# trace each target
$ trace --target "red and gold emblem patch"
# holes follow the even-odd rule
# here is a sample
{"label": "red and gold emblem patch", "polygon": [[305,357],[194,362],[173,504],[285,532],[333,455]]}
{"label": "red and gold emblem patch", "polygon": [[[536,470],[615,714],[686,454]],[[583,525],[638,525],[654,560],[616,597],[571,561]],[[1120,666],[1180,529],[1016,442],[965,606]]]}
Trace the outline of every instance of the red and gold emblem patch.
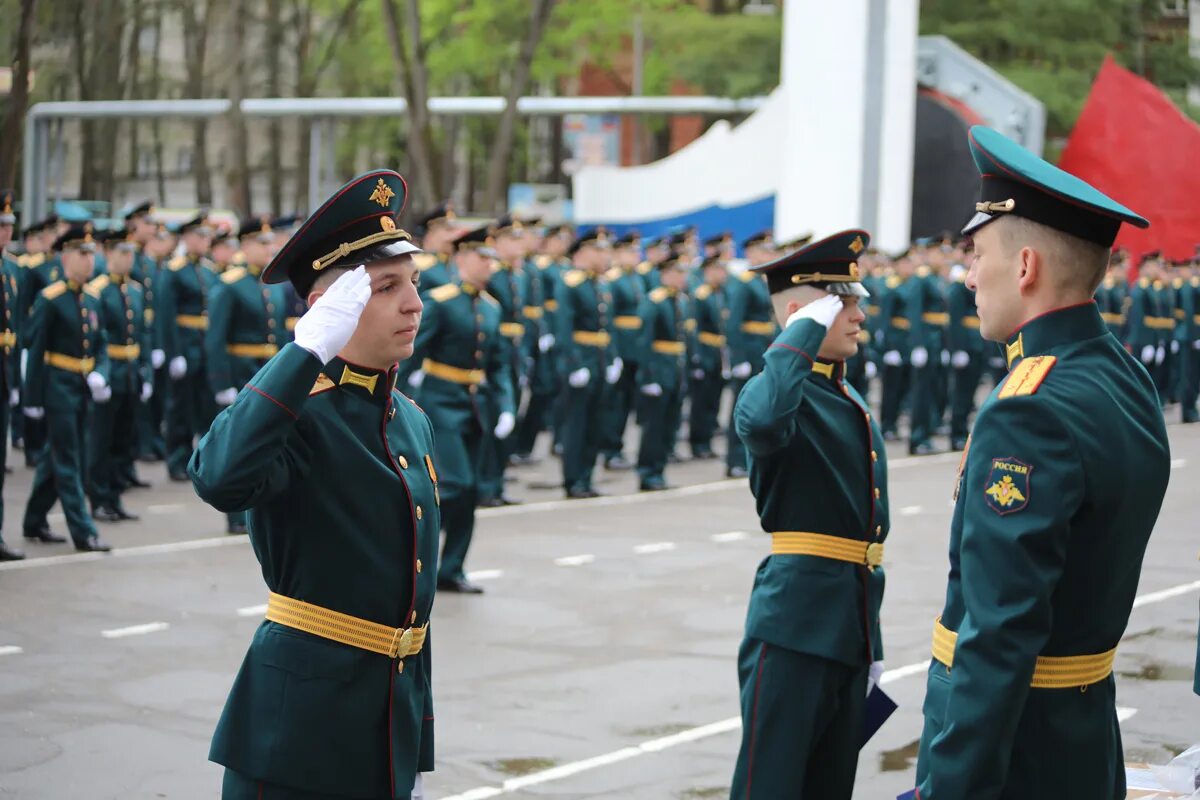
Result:
{"label": "red and gold emblem patch", "polygon": [[985,500],[988,506],[1002,516],[1023,510],[1028,506],[1031,495],[1031,480],[1032,466],[1013,458],[993,458],[991,470],[985,484]]}

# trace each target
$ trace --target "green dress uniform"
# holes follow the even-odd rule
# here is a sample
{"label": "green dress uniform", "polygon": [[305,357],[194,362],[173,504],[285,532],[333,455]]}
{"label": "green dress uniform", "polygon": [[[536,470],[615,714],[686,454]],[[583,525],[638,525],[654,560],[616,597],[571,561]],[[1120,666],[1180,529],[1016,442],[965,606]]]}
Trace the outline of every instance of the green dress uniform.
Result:
{"label": "green dress uniform", "polygon": [[[747,381],[763,369],[765,353],[777,331],[770,295],[766,284],[757,272],[747,270],[729,280],[726,288],[729,316],[726,331],[732,377],[730,383],[732,396],[735,403]],[[746,470],[746,450],[733,424],[727,427],[727,444],[726,461],[727,471],[736,474]],[[750,375],[739,375],[739,369],[744,369],[747,363],[750,367]]]}
{"label": "green dress uniform", "polygon": [[56,500],[60,499],[70,535],[77,549],[93,549],[89,544],[97,541],[97,532],[88,512],[84,490],[84,471],[88,461],[87,419],[93,400],[85,378],[93,371],[100,373],[111,385],[106,333],[99,320],[100,302],[75,282],[59,281],[45,288],[38,296],[27,324],[26,338],[28,354],[23,392],[26,410],[40,407],[45,413],[47,442],[39,460],[23,521],[23,529],[27,537],[35,538],[48,527],[46,517]]}
{"label": "green dress uniform", "polygon": [[880,326],[882,334],[879,348],[882,352],[880,423],[886,437],[891,438],[898,436],[899,420],[904,401],[909,391],[911,373],[909,360],[911,323],[908,309],[910,291],[907,286],[908,281],[898,275],[890,275],[885,282],[885,292],[881,299],[881,319]]}
{"label": "green dress uniform", "polygon": [[161,317],[156,316],[157,303],[156,292],[162,271],[160,263],[140,249],[135,258],[131,276],[143,286],[146,311],[146,323],[149,327],[148,344],[151,356],[153,393],[147,401],[140,404],[137,422],[139,457],[148,460],[164,460],[166,456],[166,445],[163,433],[169,381],[166,363],[155,367],[153,354],[157,351],[164,354],[161,330]]}
{"label": "green dress uniform", "polygon": [[1155,380],[1156,390],[1159,385],[1158,375],[1160,367],[1165,356],[1165,350],[1159,354],[1159,331],[1163,325],[1163,318],[1159,305],[1159,295],[1154,286],[1154,282],[1147,278],[1141,278],[1131,287],[1128,313],[1127,318],[1128,322],[1127,341],[1130,351],[1143,365]]}
{"label": "green dress uniform", "polygon": [[170,381],[166,420],[167,468],[173,479],[182,479],[196,439],[207,431],[216,409],[208,381],[204,342],[208,321],[208,295],[220,279],[208,258],[193,258],[178,256],[170,261],[162,272],[156,286],[157,318],[167,366],[179,355],[186,359],[186,375]]}
{"label": "green dress uniform", "polygon": [[93,406],[91,425],[90,459],[87,487],[91,507],[122,511],[120,498],[124,477],[131,468],[135,455],[135,422],[143,384],[152,382],[144,290],[138,282],[127,276],[101,275],[87,284],[86,292],[98,302],[100,323],[108,340],[106,349],[110,364],[109,385],[112,391],[111,400]]}
{"label": "green dress uniform", "polygon": [[[367,798],[409,798],[417,773],[434,768],[429,621],[434,596],[440,510],[432,428],[426,414],[396,389],[397,368],[370,369],[333,357],[325,365],[296,342],[284,346],[219,415],[192,455],[187,470],[199,497],[222,512],[246,511],[250,540],[269,593],[266,619],[255,632],[214,734],[209,758],[226,766],[224,800]],[[407,233],[395,226],[406,194],[402,177],[390,170],[378,170],[353,179],[310,217],[263,272],[262,281],[272,285],[288,277],[305,296],[322,268],[340,268],[414,252]]]}
{"label": "green dress uniform", "polygon": [[1108,274],[1097,289],[1095,296],[1098,309],[1110,333],[1122,343],[1126,342],[1126,300],[1128,296],[1127,288],[1123,283],[1119,283],[1114,276]]}
{"label": "green dress uniform", "polygon": [[[883,659],[879,617],[886,576],[880,564],[889,527],[886,458],[881,432],[864,400],[844,379],[844,364],[816,357],[828,329],[816,321],[801,319],[784,329],[766,352],[764,372],[747,383],[737,402],[733,420],[751,455],[750,482],[763,530],[772,534],[772,554],[761,563],[755,576],[739,658],[743,733],[730,796],[735,800],[798,798],[805,800],[850,800],[862,734],[870,664]],[[864,231],[848,231],[810,245],[763,267],[775,292],[791,287],[793,276],[837,294],[858,285],[850,244],[868,239]]]}
{"label": "green dress uniform", "polygon": [[[22,270],[23,278],[19,283],[18,316],[25,330],[35,302],[40,293],[50,284],[58,281],[61,276],[61,265],[52,253],[37,253],[24,256],[18,263]],[[26,466],[31,468],[35,467],[47,441],[47,422],[43,419],[23,418],[22,422],[24,446],[24,455]],[[25,353],[26,364],[28,362],[28,343],[22,339],[21,348]],[[22,408],[26,405],[22,395]]]}
{"label": "green dress uniform", "polygon": [[[638,315],[645,323],[641,332],[637,361],[640,365],[636,385],[640,393],[638,414],[642,432],[637,466],[641,490],[656,490],[666,488],[664,473],[679,422],[684,394],[687,386],[686,364],[687,347],[684,305],[680,293],[661,285],[646,295]],[[654,395],[645,394],[646,387],[656,385],[659,391]],[[662,265],[670,265],[674,259],[667,259]]]}
{"label": "green dress uniform", "polygon": [[[942,291],[940,277],[927,266],[920,266],[905,286],[908,293],[906,308],[909,324],[909,339],[912,393],[910,409],[911,427],[909,442],[910,455],[932,451],[932,438],[941,422],[938,408],[937,389],[942,366],[941,360],[949,318],[945,297]],[[917,357],[923,352],[924,358]]]}
{"label": "green dress uniform", "polygon": [[1190,291],[1186,278],[1177,276],[1171,282],[1171,327],[1168,338],[1166,359],[1168,364],[1168,398],[1170,402],[1179,402],[1186,380],[1185,372],[1187,364],[1184,355],[1187,317],[1185,307]]}
{"label": "green dress uniform", "polygon": [[969,419],[975,407],[975,397],[982,379],[984,366],[984,347],[974,293],[965,285],[965,274],[949,282],[946,293],[949,321],[947,332],[947,347],[951,354],[952,384],[950,437],[952,450],[964,450],[969,431]]}
{"label": "green dress uniform", "polygon": [[[500,311],[499,331],[502,338],[500,345],[503,363],[508,371],[508,381],[518,394],[528,383],[524,345],[525,327],[525,299],[522,292],[523,272],[520,265],[501,263],[489,282],[488,293],[499,303]],[[478,485],[480,501],[488,505],[502,503],[505,473],[510,455],[515,452],[516,444],[513,434],[501,441],[494,436],[493,430],[501,411],[502,399],[489,384],[483,392],[485,399],[485,420],[489,422],[484,427]]]}
{"label": "green dress uniform", "polygon": [[[2,531],[4,515],[3,490],[7,463],[7,447],[3,446],[8,433],[11,418],[17,405],[11,402],[12,394],[20,389],[19,319],[15,312],[18,307],[19,285],[19,266],[5,251],[0,258],[0,320],[2,324],[0,331],[0,531]],[[0,534],[0,545],[4,544]]]}
{"label": "green dress uniform", "polygon": [[[516,454],[525,459],[531,457],[538,434],[554,427],[555,405],[561,391],[561,380],[558,373],[556,349],[557,288],[564,266],[545,255],[539,255],[525,267],[528,284],[525,290],[528,297],[540,293],[542,314],[539,329],[548,339],[549,348],[543,351],[541,342],[536,342],[536,360],[530,376],[530,394],[528,404],[516,430]],[[535,306],[526,305],[531,312]]]}
{"label": "green dress uniform", "polygon": [[[944,609],[935,624],[917,772],[920,800],[1032,800],[1070,797],[1111,800],[1125,798],[1125,774],[1111,665],[1135,599],[1144,552],[1165,493],[1171,465],[1167,435],[1150,376],[1110,333],[1092,301],[1048,312],[1025,323],[1006,343],[1010,373],[982,405],[959,473],[951,528],[949,581]],[[1073,176],[1056,169],[991,129],[975,126],[970,133],[972,151],[983,177],[981,210],[963,232],[970,235],[1003,213],[1014,213],[1108,248],[1123,221],[1146,226],[1148,222]]]}
{"label": "green dress uniform", "polygon": [[491,387],[491,397],[498,413],[516,413],[514,391],[499,328],[501,311],[498,302],[488,294],[456,280],[426,294],[424,314],[414,348],[413,360],[420,360],[424,377],[416,396],[420,405],[427,410],[436,440],[435,460],[439,468],[445,545],[438,569],[439,581],[458,582],[465,578],[465,561],[473,534],[478,491],[479,453],[485,430],[495,422],[485,417],[480,388],[485,383]]}
{"label": "green dress uniform", "polygon": [[1180,362],[1182,366],[1183,377],[1181,383],[1181,413],[1183,422],[1190,423],[1200,421],[1200,412],[1197,408],[1197,401],[1200,396],[1200,274],[1190,278],[1182,289],[1184,315],[1177,330],[1182,332]]}
{"label": "green dress uniform", "polygon": [[[629,416],[638,407],[639,365],[646,351],[643,346],[645,320],[641,314],[648,308],[643,303],[648,294],[644,289],[644,281],[633,266],[627,269],[616,267],[609,271],[606,276],[612,295],[612,324],[616,353],[623,361],[622,373],[618,381],[607,388],[601,423],[603,430],[601,453],[606,464],[623,461],[624,436]],[[636,246],[636,241],[625,237],[622,241],[628,246]]]}
{"label": "green dress uniform", "polygon": [[725,335],[728,313],[724,289],[705,283],[695,289],[691,306],[696,326],[694,334],[689,340],[690,397],[689,426],[689,441],[691,453],[697,458],[713,458],[712,439],[717,429],[721,398],[725,385],[728,366],[728,354]]}

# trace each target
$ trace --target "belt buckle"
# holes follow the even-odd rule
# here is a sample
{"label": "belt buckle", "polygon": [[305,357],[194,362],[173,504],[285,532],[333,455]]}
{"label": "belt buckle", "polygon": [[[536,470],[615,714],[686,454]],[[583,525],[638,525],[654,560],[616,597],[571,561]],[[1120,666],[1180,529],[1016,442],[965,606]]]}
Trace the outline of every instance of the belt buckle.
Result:
{"label": "belt buckle", "polygon": [[412,647],[414,635],[411,626],[410,628],[398,629],[394,632],[393,640],[391,646],[394,658],[404,659],[409,655]]}
{"label": "belt buckle", "polygon": [[866,564],[870,570],[874,570],[878,566],[882,564],[883,558],[883,543],[876,542],[868,545],[866,552]]}

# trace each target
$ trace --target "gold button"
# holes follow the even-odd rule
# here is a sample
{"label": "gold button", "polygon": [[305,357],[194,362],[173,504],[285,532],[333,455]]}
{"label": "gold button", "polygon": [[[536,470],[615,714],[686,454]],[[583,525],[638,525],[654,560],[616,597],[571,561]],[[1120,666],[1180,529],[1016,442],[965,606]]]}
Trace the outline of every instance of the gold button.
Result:
{"label": "gold button", "polygon": [[398,456],[398,461],[402,469],[408,469],[408,464],[407,459],[402,455]]}
{"label": "gold button", "polygon": [[404,670],[404,660],[399,660],[397,667],[398,674],[403,674]]}
{"label": "gold button", "polygon": [[423,563],[421,559],[417,559],[415,565],[416,571],[418,574],[422,572],[423,568]]}
{"label": "gold button", "polygon": [[878,458],[878,454],[875,450],[871,450],[871,455],[872,463],[877,462]]}
{"label": "gold button", "polygon": [[423,520],[423,511],[422,507],[418,505],[416,508],[416,516],[418,520]]}
{"label": "gold button", "polygon": [[881,495],[880,489],[877,487],[874,491],[874,495],[876,499],[879,499]]}
{"label": "gold button", "polygon": [[417,617],[417,612],[414,610],[412,613],[411,618],[410,625],[415,625],[415,624]]}
{"label": "gold button", "polygon": [[876,536],[879,537],[882,535],[882,526],[877,526],[875,532]]}
{"label": "gold button", "polygon": [[485,334],[482,332],[480,332],[477,337],[480,342],[484,341],[485,339]]}

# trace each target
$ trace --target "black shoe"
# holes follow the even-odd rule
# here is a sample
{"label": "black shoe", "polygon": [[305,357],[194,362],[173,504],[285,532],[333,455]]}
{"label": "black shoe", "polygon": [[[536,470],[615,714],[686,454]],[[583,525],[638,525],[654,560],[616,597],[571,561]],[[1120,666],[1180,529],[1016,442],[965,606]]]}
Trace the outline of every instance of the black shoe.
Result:
{"label": "black shoe", "polygon": [[892,442],[899,441],[900,437],[895,431],[889,430],[883,432],[883,439],[888,442]]}
{"label": "black shoe", "polygon": [[40,529],[26,530],[23,533],[25,539],[48,544],[57,543],[63,543],[67,541],[66,537],[53,533],[46,523]]}
{"label": "black shoe", "polygon": [[600,493],[593,489],[578,489],[574,490],[568,490],[566,495],[568,499],[592,499],[602,496]]}
{"label": "black shoe", "polygon": [[227,525],[227,534],[232,535],[240,535],[247,534],[248,531],[245,523],[240,523],[232,522]]}
{"label": "black shoe", "polygon": [[130,488],[152,488],[152,484],[150,482],[143,480],[138,475],[133,475],[126,479],[127,487]]}
{"label": "black shoe", "polygon": [[960,452],[964,450],[966,446],[966,439],[956,438],[951,440],[951,450],[955,452]]}
{"label": "black shoe", "polygon": [[112,550],[112,547],[97,536],[91,536],[82,543],[75,543],[75,550],[82,552],[108,552]]}
{"label": "black shoe", "polygon": [[523,501],[513,499],[507,496],[502,494],[498,499],[502,505],[509,506],[521,505]]}
{"label": "black shoe", "polygon": [[460,578],[438,578],[437,583],[437,591],[448,591],[466,594],[482,594],[484,590],[480,587],[470,582],[464,577]]}
{"label": "black shoe", "polygon": [[737,478],[735,479],[747,478],[749,473],[747,469],[739,466],[727,468],[726,475],[727,478]]}
{"label": "black shoe", "polygon": [[477,503],[477,507],[482,508],[497,508],[506,505],[504,501],[499,497],[481,498]]}
{"label": "black shoe", "polygon": [[605,459],[604,464],[605,468],[610,471],[626,471],[631,469],[633,466],[623,455],[619,454]]}
{"label": "black shoe", "polygon": [[119,516],[121,520],[132,521],[136,521],[140,520],[140,515],[135,514],[127,510],[119,502],[110,508]]}
{"label": "black shoe", "polygon": [[664,481],[658,480],[660,481],[649,481],[641,483],[639,490],[643,492],[650,492],[663,491],[675,488]]}
{"label": "black shoe", "polygon": [[13,449],[20,450],[24,450],[24,440],[19,438],[12,440],[12,445]]}
{"label": "black shoe", "polygon": [[175,470],[169,472],[169,477],[172,482],[187,482],[190,480],[187,474],[186,470]]}
{"label": "black shoe", "polygon": [[914,446],[910,446],[909,451],[909,455],[922,456],[937,454],[941,452],[930,443],[924,442]]}
{"label": "black shoe", "polygon": [[552,455],[561,457],[563,453],[563,447],[560,443],[555,443],[552,448]]}
{"label": "black shoe", "polygon": [[25,554],[12,548],[8,545],[0,541],[0,562],[9,561],[17,561],[25,559]]}
{"label": "black shoe", "polygon": [[30,451],[26,451],[25,462],[26,469],[36,469],[38,463],[38,459],[35,454],[31,454]]}
{"label": "black shoe", "polygon": [[107,506],[100,506],[92,511],[92,517],[97,520],[103,522],[120,522],[123,518],[114,508]]}
{"label": "black shoe", "polygon": [[694,460],[712,460],[717,458],[717,454],[710,449],[693,449],[692,456]]}
{"label": "black shoe", "polygon": [[676,452],[670,452],[667,457],[667,462],[671,464],[678,464],[683,463],[687,460]]}
{"label": "black shoe", "polygon": [[530,454],[526,453],[527,454],[515,454],[510,459],[510,464],[517,466],[532,466],[538,464],[541,459]]}

